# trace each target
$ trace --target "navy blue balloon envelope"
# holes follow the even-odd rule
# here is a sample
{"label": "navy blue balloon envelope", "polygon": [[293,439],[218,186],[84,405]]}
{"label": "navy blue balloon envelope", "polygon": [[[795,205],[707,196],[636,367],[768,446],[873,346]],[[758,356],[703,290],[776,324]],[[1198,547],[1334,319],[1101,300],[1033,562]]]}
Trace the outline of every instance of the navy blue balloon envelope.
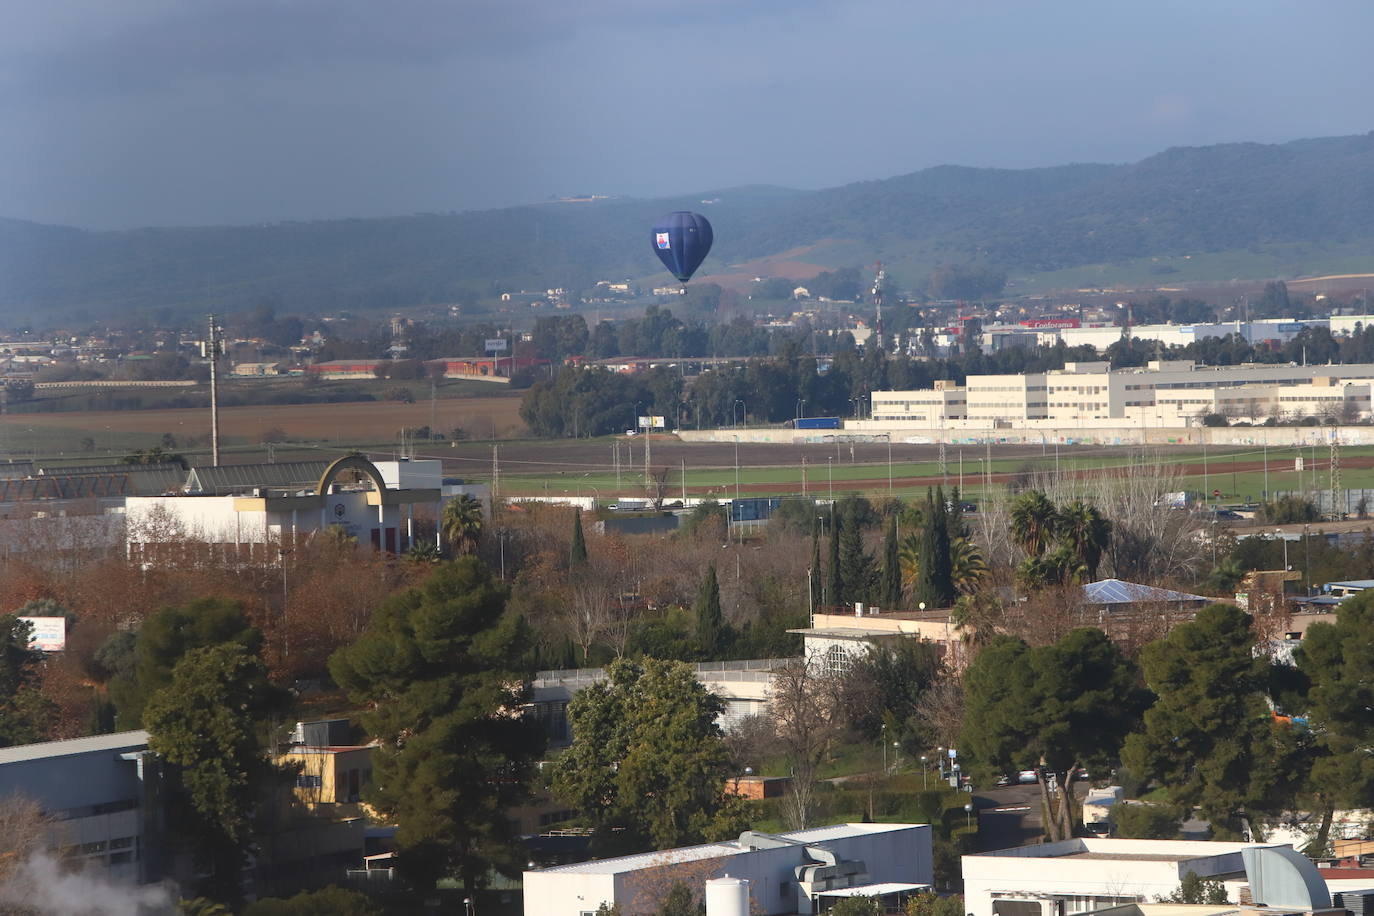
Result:
{"label": "navy blue balloon envelope", "polygon": [[686,283],[702,262],[710,250],[713,240],[713,231],[711,225],[705,217],[689,211],[675,211],[656,221],[652,231],[653,249],[667,269],[681,282]]}

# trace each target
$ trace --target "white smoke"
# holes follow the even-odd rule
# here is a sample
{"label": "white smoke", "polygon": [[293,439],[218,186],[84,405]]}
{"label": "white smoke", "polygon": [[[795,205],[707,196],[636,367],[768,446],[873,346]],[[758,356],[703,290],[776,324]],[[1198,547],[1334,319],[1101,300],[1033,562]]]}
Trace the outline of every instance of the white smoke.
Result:
{"label": "white smoke", "polygon": [[27,859],[6,876],[0,889],[0,910],[40,916],[170,916],[177,913],[177,896],[166,887],[158,885],[136,886],[114,880],[98,870],[64,870],[56,859],[41,853]]}

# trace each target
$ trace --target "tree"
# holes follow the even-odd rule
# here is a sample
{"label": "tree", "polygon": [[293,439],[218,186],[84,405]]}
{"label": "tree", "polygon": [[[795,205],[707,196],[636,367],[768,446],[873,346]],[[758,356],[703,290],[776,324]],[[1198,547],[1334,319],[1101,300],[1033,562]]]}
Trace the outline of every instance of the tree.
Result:
{"label": "tree", "polygon": [[209,597],[192,601],[183,606],[165,608],[150,616],[139,629],[134,646],[132,674],[115,678],[110,685],[110,696],[117,709],[117,721],[120,728],[137,728],[141,726],[144,705],[152,693],[170,684],[176,664],[191,650],[233,642],[239,644],[254,658],[260,653],[263,643],[262,631],[253,626],[240,602],[225,598]]}
{"label": "tree", "polygon": [[1356,595],[1337,606],[1335,623],[1320,623],[1309,626],[1297,655],[1298,668],[1311,681],[1307,694],[1307,712],[1312,722],[1318,756],[1311,764],[1308,782],[1322,812],[1322,823],[1311,847],[1314,854],[1325,855],[1334,807],[1364,807],[1374,795],[1374,760],[1366,750],[1374,745],[1374,685],[1370,684],[1369,672],[1374,669],[1374,592]]}
{"label": "tree", "polygon": [[364,894],[358,891],[342,889],[332,885],[319,890],[301,892],[289,898],[262,898],[248,905],[243,912],[243,916],[381,916],[382,911]]}
{"label": "tree", "polygon": [[1131,804],[1119,803],[1113,806],[1111,813],[1114,834],[1122,838],[1145,839],[1178,839],[1180,835],[1180,823],[1176,812],[1169,807],[1152,804]]}
{"label": "tree", "polygon": [[879,595],[883,607],[894,609],[901,607],[902,587],[902,574],[897,533],[897,518],[895,514],[889,516],[884,543]]}
{"label": "tree", "polygon": [[687,885],[679,881],[674,883],[665,898],[662,906],[657,912],[657,916],[695,916],[704,911],[703,907],[698,905],[691,888]]}
{"label": "tree", "polygon": [[366,631],[353,645],[337,651],[330,659],[330,673],[354,702],[369,706],[362,723],[381,743],[375,762],[376,778],[363,797],[398,823],[397,843],[404,872],[420,887],[431,887],[444,874],[455,873],[469,891],[480,885],[491,868],[514,874],[523,866],[505,812],[525,796],[526,785],[544,742],[537,721],[517,714],[533,671],[529,651],[532,640],[523,619],[506,612],[507,591],[475,557],[465,557],[438,568],[420,586],[392,595],[376,610]]}
{"label": "tree", "polygon": [[43,740],[56,714],[56,706],[40,692],[39,684],[42,654],[30,647],[32,625],[13,615],[2,615],[0,619],[0,747],[31,743]]}
{"label": "tree", "polygon": [[880,899],[868,896],[843,897],[832,907],[826,912],[832,916],[883,916],[885,910]]}
{"label": "tree", "polygon": [[839,531],[841,519],[837,504],[832,502],[829,517],[829,530],[826,596],[824,603],[833,606],[842,606],[844,602],[844,588],[841,570],[840,535]]}
{"label": "tree", "polygon": [[664,849],[729,835],[739,824],[729,819],[733,809],[723,790],[730,760],[716,720],[724,706],[696,680],[693,669],[685,663],[648,658],[638,662],[621,659],[608,666],[606,680],[583,689],[573,699],[568,708],[574,743],[556,762],[552,784],[558,797],[577,808],[596,829],[594,844],[602,851]]}
{"label": "tree", "polygon": [[587,560],[587,552],[581,518],[581,510],[576,508],[574,515],[569,564],[571,569],[576,569],[584,565]]}
{"label": "tree", "polygon": [[838,680],[825,671],[818,657],[793,660],[773,673],[770,706],[778,742],[791,775],[783,805],[783,815],[789,826],[797,830],[808,826],[814,806],[820,767],[843,732],[845,721]]}
{"label": "tree", "polygon": [[921,563],[917,582],[916,599],[931,608],[949,607],[954,601],[954,589],[951,571],[951,550],[947,512],[942,488],[938,488],[933,500],[928,496],[925,514],[927,523],[922,533],[921,550]]}
{"label": "tree", "polygon": [[[1073,783],[1081,767],[1104,770],[1113,764],[1128,733],[1137,725],[1147,697],[1137,685],[1135,668],[1101,630],[1090,628],[1073,629],[1055,644],[1032,648],[1014,637],[998,636],[978,654],[965,674],[967,713],[961,744],[982,770],[1035,769],[1039,771],[1046,826],[1052,840],[1068,839],[1074,833]],[[1048,775],[1052,774],[1061,790],[1056,808],[1048,794]]]}
{"label": "tree", "polygon": [[704,660],[719,659],[724,647],[726,626],[724,622],[721,608],[719,586],[714,563],[708,565],[707,573],[702,582],[694,607],[696,618],[696,633],[699,650]]}
{"label": "tree", "polygon": [[1011,505],[1011,526],[1014,539],[1030,556],[1037,557],[1044,553],[1054,537],[1057,517],[1055,508],[1042,491],[1033,490],[1021,493]]}
{"label": "tree", "polygon": [[951,582],[957,592],[962,595],[970,595],[976,592],[979,586],[989,573],[988,566],[977,546],[970,537],[960,537],[952,540],[950,544],[951,566]]}
{"label": "tree", "polygon": [[1060,510],[1056,517],[1056,533],[1061,542],[1070,550],[1080,565],[1084,567],[1089,580],[1096,580],[1099,564],[1110,543],[1112,526],[1110,521],[1103,517],[1096,507],[1085,504],[1082,500],[1074,500]]}
{"label": "tree", "polygon": [[1128,738],[1121,758],[1132,772],[1169,788],[1169,804],[1180,819],[1197,807],[1219,836],[1235,836],[1252,813],[1270,808],[1286,756],[1271,723],[1264,695],[1266,661],[1251,654],[1254,643],[1250,617],[1233,606],[1217,604],[1201,609],[1193,621],[1176,626],[1164,639],[1147,645],[1140,656],[1146,683],[1157,698],[1144,717],[1144,730]]}
{"label": "tree", "polygon": [[463,555],[471,554],[475,550],[483,532],[483,516],[481,502],[475,497],[469,494],[461,494],[445,504],[441,514],[440,527],[452,553]]}
{"label": "tree", "polygon": [[901,571],[904,592],[913,595],[916,591],[920,576],[922,544],[922,535],[917,533],[907,534],[903,539],[899,547],[899,563]]}
{"label": "tree", "polygon": [[874,577],[872,557],[864,550],[862,525],[856,501],[846,500],[840,527],[839,550],[840,605],[847,605],[868,600]]}
{"label": "tree", "polygon": [[175,768],[175,782],[186,804],[169,806],[181,816],[180,830],[194,850],[199,865],[209,871],[205,891],[217,899],[237,900],[243,859],[252,839],[252,818],[257,794],[272,776],[272,768],[261,752],[256,729],[277,703],[277,694],[266,683],[266,670],[260,658],[240,644],[232,642],[189,650],[176,664],[169,684],[150,695],[143,713],[150,749]]}
{"label": "tree", "polygon": [[889,735],[887,740],[899,739],[913,748],[919,744],[924,723],[917,709],[923,697],[944,671],[939,647],[931,641],[909,638],[892,645],[871,646],[864,655],[854,660],[841,682],[842,701],[850,727],[870,741],[879,739],[884,725],[891,724],[899,730],[899,734]]}
{"label": "tree", "polygon": [[1168,903],[1220,906],[1230,903],[1224,883],[1214,878],[1204,879],[1191,870],[1182,878],[1179,889],[1167,898]]}

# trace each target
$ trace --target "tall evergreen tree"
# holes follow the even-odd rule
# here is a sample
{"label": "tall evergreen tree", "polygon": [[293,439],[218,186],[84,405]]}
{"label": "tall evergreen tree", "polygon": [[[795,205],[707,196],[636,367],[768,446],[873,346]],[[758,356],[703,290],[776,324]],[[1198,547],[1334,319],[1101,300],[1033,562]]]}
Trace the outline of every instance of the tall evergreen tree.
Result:
{"label": "tall evergreen tree", "polygon": [[715,565],[711,563],[708,567],[707,573],[699,589],[695,604],[697,642],[703,660],[717,660],[722,653],[725,627],[721,608],[718,579]]}
{"label": "tall evergreen tree", "polygon": [[331,656],[330,673],[353,701],[370,709],[362,717],[368,732],[380,741],[375,764],[376,778],[363,797],[398,824],[397,842],[408,878],[419,887],[430,888],[445,874],[455,874],[469,890],[483,882],[491,868],[515,875],[526,862],[504,813],[521,800],[544,739],[534,718],[518,715],[533,668],[529,651],[532,641],[522,618],[506,613],[506,590],[475,557],[465,557],[439,567],[419,587],[391,595],[378,609],[359,640]]}
{"label": "tall evergreen tree", "polygon": [[896,514],[889,516],[884,545],[880,599],[884,608],[895,609],[901,606],[902,584],[902,574],[900,564]]}
{"label": "tall evergreen tree", "polygon": [[840,568],[840,515],[836,503],[832,502],[829,517],[829,550],[825,604],[831,606],[839,606],[844,604],[843,586]]}
{"label": "tall evergreen tree", "polygon": [[1146,646],[1140,656],[1146,683],[1158,698],[1144,716],[1144,730],[1128,737],[1121,758],[1134,774],[1168,787],[1170,804],[1181,818],[1197,808],[1219,837],[1239,837],[1243,820],[1282,807],[1274,795],[1285,780],[1288,754],[1282,735],[1272,722],[1266,702],[1267,676],[1265,660],[1252,654],[1255,638],[1249,615],[1232,606],[1216,604],[1203,608],[1192,621],[1177,626],[1165,638]]}
{"label": "tall evergreen tree", "polygon": [[845,605],[868,600],[873,578],[872,558],[864,551],[862,526],[855,504],[851,502],[844,508],[840,539],[840,564],[841,594]]}
{"label": "tall evergreen tree", "polygon": [[575,569],[585,564],[587,560],[587,553],[582,523],[582,514],[580,508],[575,510],[570,551],[570,568]]}
{"label": "tall evergreen tree", "polygon": [[809,571],[809,613],[814,613],[816,606],[820,603],[822,595],[821,564],[821,558],[819,538],[819,521],[813,517],[811,535],[811,563]]}
{"label": "tall evergreen tree", "polygon": [[56,715],[56,706],[39,691],[42,663],[41,654],[30,647],[32,625],[12,615],[0,616],[0,747],[37,742],[43,740]]}
{"label": "tall evergreen tree", "polygon": [[950,607],[954,599],[950,539],[948,527],[948,515],[942,488],[932,497],[928,494],[926,513],[927,524],[922,536],[922,546],[916,598],[930,608]]}

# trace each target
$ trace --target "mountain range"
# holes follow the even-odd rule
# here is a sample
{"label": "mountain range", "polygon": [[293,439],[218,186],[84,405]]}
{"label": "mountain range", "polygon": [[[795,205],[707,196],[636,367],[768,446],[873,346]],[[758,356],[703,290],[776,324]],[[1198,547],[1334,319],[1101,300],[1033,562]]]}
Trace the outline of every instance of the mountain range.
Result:
{"label": "mountain range", "polygon": [[[649,227],[657,216],[674,209],[697,209],[712,219],[717,243],[701,273],[722,274],[743,263],[749,271],[783,257],[819,269],[884,260],[904,287],[918,286],[926,270],[940,261],[985,263],[1017,277],[1088,265],[1233,252],[1294,243],[1349,246],[1374,239],[1374,138],[1372,134],[1266,145],[1247,143],[1171,149],[1129,165],[1080,164],[1019,170],[942,166],[884,180],[813,191],[762,186],[715,190],[681,198],[557,202],[485,211],[245,226],[94,231],[0,219],[0,320],[10,324],[36,314],[84,319],[141,311],[193,312],[239,310],[267,300],[288,311],[316,313],[470,301],[507,289],[586,288],[602,278],[668,282],[649,246]],[[1374,271],[1374,246],[1366,266]]]}

